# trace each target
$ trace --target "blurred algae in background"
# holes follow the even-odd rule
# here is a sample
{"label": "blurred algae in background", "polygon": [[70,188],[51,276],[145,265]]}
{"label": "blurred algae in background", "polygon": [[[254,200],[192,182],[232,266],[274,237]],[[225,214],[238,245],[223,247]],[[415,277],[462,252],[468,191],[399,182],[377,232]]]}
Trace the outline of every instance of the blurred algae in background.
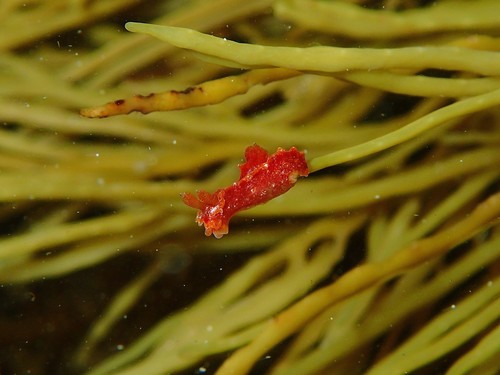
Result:
{"label": "blurred algae in background", "polygon": [[[254,0],[172,1],[107,0],[2,0],[0,7],[0,307],[0,374],[245,374],[495,374],[499,372],[500,312],[500,192],[500,4],[497,0],[457,1],[388,0],[384,1]],[[245,147],[255,142],[271,152],[278,147],[304,149],[312,173],[283,196],[233,217],[229,234],[220,239],[207,238],[194,222],[195,211],[183,204],[178,194],[203,189],[211,192],[236,180]],[[79,110],[126,98],[171,90],[186,94],[186,109],[92,119],[80,115]],[[188,95],[195,84],[207,88],[203,97]]]}

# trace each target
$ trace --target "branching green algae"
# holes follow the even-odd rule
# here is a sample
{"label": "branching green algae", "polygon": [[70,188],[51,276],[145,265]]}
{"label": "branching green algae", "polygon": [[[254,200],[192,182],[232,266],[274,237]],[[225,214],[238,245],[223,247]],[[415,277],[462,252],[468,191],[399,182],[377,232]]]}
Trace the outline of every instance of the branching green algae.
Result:
{"label": "branching green algae", "polygon": [[[500,26],[497,1],[438,1],[431,5],[413,1],[365,1],[264,0],[167,1],[145,12],[142,1],[34,1],[24,4],[11,0],[0,4],[0,17],[6,30],[0,37],[0,284],[7,297],[38,289],[33,302],[47,300],[66,307],[65,297],[78,295],[83,291],[58,289],[54,296],[42,287],[74,278],[103,287],[83,330],[65,329],[66,320],[34,319],[13,300],[0,309],[0,327],[12,326],[12,310],[27,329],[0,334],[5,353],[17,353],[46,325],[56,332],[67,331],[66,341],[53,342],[44,361],[61,373],[118,374],[163,374],[181,372],[232,374],[256,373],[283,374],[376,374],[409,373],[492,374],[498,372],[499,261],[500,173]],[[254,142],[268,149],[293,146],[305,150],[312,173],[282,197],[235,216],[229,235],[220,240],[206,238],[193,221],[193,212],[179,201],[179,192],[201,189],[212,191],[235,180],[243,149]],[[154,113],[91,119],[80,116],[107,117],[117,99],[131,99],[121,113],[138,111]],[[18,373],[36,369],[35,363],[10,356],[7,367]],[[129,32],[115,27],[108,15],[149,22],[125,24]],[[165,306],[166,294],[182,301],[174,306]],[[133,270],[113,266],[130,258]],[[109,288],[115,278],[126,282]]]}

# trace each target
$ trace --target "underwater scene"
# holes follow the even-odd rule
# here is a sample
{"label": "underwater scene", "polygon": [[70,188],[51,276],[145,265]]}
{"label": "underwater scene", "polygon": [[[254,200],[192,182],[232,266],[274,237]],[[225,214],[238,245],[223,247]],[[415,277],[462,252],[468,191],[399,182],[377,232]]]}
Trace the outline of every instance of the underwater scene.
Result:
{"label": "underwater scene", "polygon": [[0,9],[0,374],[128,375],[199,374],[237,375],[404,374],[494,375],[500,373],[500,16],[498,0],[161,0],[1,0]]}

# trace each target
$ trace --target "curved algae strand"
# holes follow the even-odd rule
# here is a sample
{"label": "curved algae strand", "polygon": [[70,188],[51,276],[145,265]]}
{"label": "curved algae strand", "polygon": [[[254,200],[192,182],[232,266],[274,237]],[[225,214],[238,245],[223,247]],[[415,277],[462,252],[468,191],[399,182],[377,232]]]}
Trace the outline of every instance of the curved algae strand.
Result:
{"label": "curved algae strand", "polygon": [[205,82],[199,85],[189,87],[181,91],[174,90],[146,95],[135,95],[131,97],[123,99],[119,99],[100,106],[85,108],[80,111],[81,116],[92,118],[103,118],[116,115],[127,114],[136,111],[145,114],[157,111],[167,111],[178,110],[207,105],[216,104],[236,95],[240,95],[245,93],[253,87],[260,84],[264,85],[269,83],[294,77],[302,73],[287,69],[275,68],[267,69],[252,70],[236,76],[230,76]]}
{"label": "curved algae strand", "polygon": [[413,138],[452,119],[489,108],[500,104],[500,89],[491,92],[462,100],[445,107],[436,110],[418,119],[399,129],[379,137],[363,143],[325,155],[314,158],[309,163],[311,173],[312,172],[328,167],[361,158],[389,148]]}

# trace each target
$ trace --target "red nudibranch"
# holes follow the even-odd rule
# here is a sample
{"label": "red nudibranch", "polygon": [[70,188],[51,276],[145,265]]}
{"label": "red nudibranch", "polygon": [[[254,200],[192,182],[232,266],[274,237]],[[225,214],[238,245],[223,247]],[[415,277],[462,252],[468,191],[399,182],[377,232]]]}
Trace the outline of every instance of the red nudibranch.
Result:
{"label": "red nudibranch", "polygon": [[199,210],[196,217],[196,221],[200,226],[204,224],[206,237],[213,234],[217,239],[228,233],[228,224],[232,216],[238,212],[266,202],[288,191],[295,183],[299,176],[307,176],[309,172],[304,153],[299,151],[294,147],[287,151],[281,148],[271,155],[264,149],[256,144],[246,148],[245,155],[245,163],[239,165],[240,171],[240,177],[238,181],[223,189],[218,189],[212,194],[202,190],[197,191],[197,197],[189,193],[185,193],[181,195],[185,204]]}

